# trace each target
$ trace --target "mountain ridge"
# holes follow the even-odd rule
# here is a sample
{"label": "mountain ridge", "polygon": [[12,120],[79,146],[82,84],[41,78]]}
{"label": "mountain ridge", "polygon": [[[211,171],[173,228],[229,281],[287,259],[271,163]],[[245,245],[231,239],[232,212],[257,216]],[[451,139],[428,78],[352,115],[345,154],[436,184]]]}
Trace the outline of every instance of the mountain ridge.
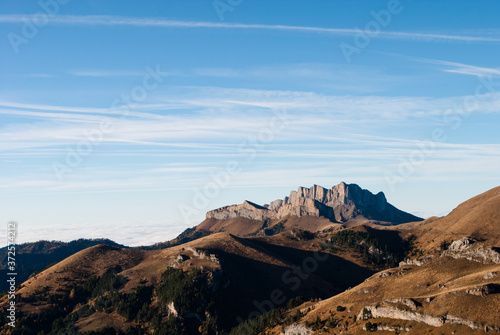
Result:
{"label": "mountain ridge", "polygon": [[[279,219],[261,221],[237,216],[222,220],[211,218],[179,235],[177,239],[151,248],[122,248],[100,245],[85,249],[33,276],[21,285],[18,292],[21,299],[15,306],[20,311],[19,328],[13,334],[38,334],[34,329],[44,329],[46,333],[91,334],[112,330],[116,334],[142,334],[147,331],[169,334],[260,334],[363,334],[374,329],[383,334],[403,331],[408,334],[436,333],[473,334],[500,330],[500,253],[500,186],[461,203],[448,216],[395,225],[380,225],[360,214],[350,221],[360,221],[358,225],[331,221],[323,216],[305,215],[288,215]],[[369,208],[376,208],[377,200],[386,197],[353,189],[338,197],[339,203],[352,205],[346,215],[355,213],[357,200],[370,204]],[[328,191],[317,186],[293,191],[292,199],[335,206]],[[248,201],[240,205],[248,211],[269,211],[269,205],[261,206]],[[0,307],[5,307],[8,302],[6,294],[0,300]],[[45,248],[30,248],[34,252]]]}
{"label": "mountain ridge", "polygon": [[250,201],[246,200],[243,204],[226,206],[206,212],[206,219],[224,220],[239,217],[260,221],[281,219],[290,216],[311,216],[328,218],[332,223],[344,223],[354,220],[364,219],[377,221],[381,223],[398,224],[424,220],[421,218],[400,210],[388,202],[383,192],[375,194],[354,184],[341,183],[329,189],[314,184],[311,188],[299,187],[297,191],[291,191],[289,196],[273,201],[269,204],[261,206]]}

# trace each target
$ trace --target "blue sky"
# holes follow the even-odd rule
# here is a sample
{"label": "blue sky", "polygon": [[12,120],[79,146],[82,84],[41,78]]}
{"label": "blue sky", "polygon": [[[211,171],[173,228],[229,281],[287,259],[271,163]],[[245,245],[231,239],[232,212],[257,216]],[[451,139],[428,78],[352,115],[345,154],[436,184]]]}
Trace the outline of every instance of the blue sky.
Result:
{"label": "blue sky", "polygon": [[420,216],[443,215],[468,198],[499,185],[500,146],[498,126],[500,119],[500,2],[491,1],[381,1],[125,1],[87,1],[50,0],[38,2],[0,1],[0,220],[19,222],[19,241],[106,237],[131,245],[161,242],[202,221],[207,210],[248,200],[263,204],[282,197],[298,187],[318,184],[328,188],[341,182],[355,183],[374,192],[384,191],[391,204]]}

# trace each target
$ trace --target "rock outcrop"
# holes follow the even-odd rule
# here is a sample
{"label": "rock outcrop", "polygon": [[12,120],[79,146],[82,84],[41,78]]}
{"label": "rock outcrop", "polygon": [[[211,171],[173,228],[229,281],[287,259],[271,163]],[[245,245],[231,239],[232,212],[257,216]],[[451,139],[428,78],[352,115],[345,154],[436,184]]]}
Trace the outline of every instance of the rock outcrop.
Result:
{"label": "rock outcrop", "polygon": [[405,259],[405,260],[400,262],[399,264],[399,268],[400,267],[407,265],[410,265],[421,266],[430,262],[434,257],[433,255],[431,255],[418,259]]}
{"label": "rock outcrop", "polygon": [[412,321],[421,322],[434,327],[442,327],[445,323],[465,325],[474,330],[482,328],[479,325],[469,320],[465,319],[449,314],[442,316],[434,316],[411,311],[404,310],[393,306],[365,306],[360,312],[358,316],[360,320],[364,319],[381,318],[387,318]]}
{"label": "rock outcrop", "polygon": [[491,279],[498,276],[498,272],[494,271],[496,272],[490,272],[486,273],[486,275],[482,278],[485,279]]}
{"label": "rock outcrop", "polygon": [[266,220],[272,218],[271,215],[273,213],[266,208],[253,203],[249,201],[245,201],[244,204],[227,206],[214,210],[208,212],[205,218],[212,218],[220,220],[231,219],[229,218],[240,217],[247,218],[253,220]]}
{"label": "rock outcrop", "polygon": [[404,331],[409,332],[413,328],[409,327],[403,327],[396,325],[397,326],[392,326],[381,324],[373,324],[371,329],[367,329],[367,324],[363,325],[363,330],[372,332],[372,331],[376,330],[377,331],[382,331],[399,332]]}
{"label": "rock outcrop", "polygon": [[481,263],[488,264],[492,262],[496,264],[500,264],[500,253],[490,247],[485,246],[475,242],[477,241],[473,239],[468,237],[463,237],[462,239],[454,241],[451,243],[450,247],[441,254],[441,257],[448,256],[456,259],[460,258],[464,258],[470,261],[483,262]]}
{"label": "rock outcrop", "polygon": [[388,299],[385,301],[395,304],[400,303],[404,305],[412,310],[416,310],[417,309],[417,305],[416,304],[412,299],[404,298],[397,298],[395,299]]}
{"label": "rock outcrop", "polygon": [[243,204],[228,206],[210,211],[206,214],[206,219],[217,219],[221,220],[239,217],[263,221],[267,220],[280,219],[287,216],[309,216],[324,217],[333,222],[346,222],[359,217],[371,220],[396,224],[422,220],[422,219],[398,209],[387,202],[385,195],[381,192],[375,195],[369,191],[361,188],[355,184],[347,184],[343,182],[329,189],[316,185],[310,188],[299,187],[297,191],[292,191],[289,196],[272,202],[268,205],[260,206],[247,200]]}
{"label": "rock outcrop", "polygon": [[313,333],[313,331],[302,324],[294,324],[285,328],[284,332],[281,332],[282,335],[308,335]]}
{"label": "rock outcrop", "polygon": [[500,293],[500,284],[490,283],[485,285],[475,287],[471,289],[466,290],[466,293],[473,295],[480,296],[485,296],[491,294]]}
{"label": "rock outcrop", "polygon": [[363,310],[359,312],[358,319],[386,318],[415,321],[424,323],[435,327],[439,327],[443,325],[445,320],[441,317],[437,317],[429,315],[421,314],[416,312],[408,311],[397,308],[393,306],[365,306]]}

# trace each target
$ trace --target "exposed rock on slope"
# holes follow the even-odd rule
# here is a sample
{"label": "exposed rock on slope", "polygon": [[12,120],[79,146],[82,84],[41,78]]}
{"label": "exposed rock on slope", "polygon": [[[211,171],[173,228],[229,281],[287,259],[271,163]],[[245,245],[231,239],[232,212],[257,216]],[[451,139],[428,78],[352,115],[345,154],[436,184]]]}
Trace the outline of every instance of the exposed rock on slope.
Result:
{"label": "exposed rock on slope", "polygon": [[313,333],[313,331],[309,329],[305,326],[301,324],[296,324],[286,327],[286,328],[282,334],[287,335],[309,335]]}
{"label": "exposed rock on slope", "polygon": [[332,222],[339,222],[343,223],[351,220],[361,218],[395,224],[422,220],[422,219],[398,209],[387,202],[385,195],[381,192],[375,195],[369,191],[361,188],[355,184],[347,184],[343,182],[329,189],[316,185],[310,188],[299,187],[297,191],[292,191],[288,197],[276,200],[267,205],[261,206],[245,200],[244,204],[228,206],[210,211],[205,215],[207,219],[224,220],[239,217],[260,221],[280,219],[289,216],[310,216],[327,218]]}
{"label": "exposed rock on slope", "polygon": [[208,212],[206,216],[208,220],[208,218],[212,218],[220,220],[224,220],[236,217],[240,217],[249,219],[254,220],[266,220],[270,218],[270,214],[268,209],[248,201],[245,201],[244,204],[227,206]]}
{"label": "exposed rock on slope", "polygon": [[[284,305],[289,299],[299,296],[309,299],[326,298],[345,289],[354,283],[359,283],[374,272],[337,256],[269,243],[265,240],[238,237],[225,233],[217,233],[181,245],[159,250],[123,249],[101,245],[83,250],[58,263],[26,281],[17,292],[24,300],[16,305],[17,310],[27,314],[32,313],[49,313],[55,302],[62,301],[75,304],[66,306],[56,317],[65,318],[68,313],[79,308],[69,297],[84,291],[93,276],[102,277],[114,275],[121,280],[117,287],[106,284],[127,303],[131,302],[124,295],[135,295],[140,287],[158,288],[166,271],[172,269],[186,273],[196,269],[200,270],[209,283],[208,290],[215,292],[214,301],[220,310],[219,326],[227,328],[234,326],[238,318],[246,318],[257,310],[267,309],[269,299],[279,290],[281,294],[278,301],[271,303],[277,307]],[[100,329],[104,326],[116,326],[122,318],[124,310],[114,306],[113,313],[102,313],[101,309],[75,316],[78,320],[74,325],[81,331]],[[184,318],[189,314],[174,304],[161,311]],[[159,308],[154,299],[146,301],[145,310]],[[94,302],[85,294],[81,303],[92,307]],[[4,311],[9,299],[4,295],[0,301],[0,306]],[[143,326],[134,323],[132,316],[126,326],[120,326],[123,332],[127,326]],[[291,241],[297,245],[310,245],[304,242]],[[175,294],[183,295],[187,292],[176,290]],[[112,295],[103,295],[109,300]]]}
{"label": "exposed rock on slope", "polygon": [[[404,264],[400,267],[378,273],[369,278],[363,283],[338,295],[319,302],[303,304],[296,309],[302,312],[296,324],[320,325],[318,334],[338,334],[339,327],[329,327],[329,324],[343,325],[349,323],[345,328],[350,335],[366,334],[366,331],[393,329],[405,330],[410,334],[422,334],[431,332],[435,326],[437,333],[452,334],[474,334],[500,330],[499,316],[500,290],[500,283],[498,278],[499,264],[460,257],[454,258],[447,255],[436,256],[420,266]],[[453,244],[454,248],[460,249],[465,246],[460,252],[483,247],[482,242],[468,243],[464,240]],[[289,315],[295,315],[296,311],[291,311]],[[278,334],[277,327],[272,334]],[[358,321],[353,323],[353,319]]]}
{"label": "exposed rock on slope", "polygon": [[478,241],[483,241],[488,245],[494,247],[500,246],[500,187],[497,187],[474,197],[462,203],[446,216],[439,218],[430,218],[423,222],[406,224],[398,227],[398,229],[410,231],[417,236],[421,248],[425,251],[432,252],[440,247],[443,242],[449,242],[457,240],[465,236],[470,237]]}
{"label": "exposed rock on slope", "polygon": [[433,316],[405,310],[392,306],[365,306],[360,312],[357,319],[386,318],[421,322],[434,327],[442,327],[445,323],[465,325],[475,330],[481,328],[479,325],[469,320],[450,315],[438,316],[440,317]]}
{"label": "exposed rock on slope", "polygon": [[494,250],[490,247],[486,247],[482,245],[477,245],[475,240],[467,237],[464,237],[461,239],[453,242],[447,250],[442,253],[442,256],[449,256],[455,258],[463,258],[487,264],[492,262],[496,264],[500,264],[500,254]]}
{"label": "exposed rock on slope", "polygon": [[[263,330],[268,335],[344,334],[360,335],[376,330],[384,333],[404,331],[409,334],[439,333],[461,335],[500,331],[500,256],[499,252],[500,188],[489,191],[464,203],[446,217],[399,225],[376,225],[382,222],[396,222],[412,216],[396,209],[388,203],[382,193],[375,195],[354,185],[342,183],[329,190],[316,186],[300,189],[284,199],[262,206],[249,202],[212,211],[200,225],[185,232],[160,250],[125,249],[101,245],[83,250],[32,277],[18,288],[17,293],[22,299],[15,306],[20,313],[15,334],[32,334],[26,330],[73,333],[100,330],[110,327],[123,332],[136,333],[144,331],[162,333],[162,329],[175,329],[176,334],[197,334],[203,332],[226,330],[245,319],[252,319],[244,325],[258,324],[262,319],[253,319],[259,314],[271,315],[270,329]],[[9,298],[5,294],[0,300],[1,316],[5,319]],[[384,268],[404,258],[411,256],[395,268]],[[2,335],[8,326],[0,329]]]}

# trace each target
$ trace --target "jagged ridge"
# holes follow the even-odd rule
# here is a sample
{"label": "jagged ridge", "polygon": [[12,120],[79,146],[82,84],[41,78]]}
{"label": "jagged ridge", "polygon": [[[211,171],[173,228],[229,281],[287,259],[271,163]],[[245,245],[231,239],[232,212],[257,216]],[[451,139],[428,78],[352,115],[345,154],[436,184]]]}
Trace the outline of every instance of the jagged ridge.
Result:
{"label": "jagged ridge", "polygon": [[347,184],[342,182],[328,190],[315,184],[311,188],[299,187],[297,191],[292,191],[288,197],[276,200],[267,205],[261,206],[246,200],[243,204],[227,206],[207,212],[206,218],[222,220],[238,217],[261,221],[277,219],[292,215],[297,216],[322,216],[333,222],[339,222],[343,223],[353,219],[360,218],[397,224],[423,220],[418,217],[400,210],[388,203],[383,191],[375,195],[369,191],[362,188],[355,184]]}

